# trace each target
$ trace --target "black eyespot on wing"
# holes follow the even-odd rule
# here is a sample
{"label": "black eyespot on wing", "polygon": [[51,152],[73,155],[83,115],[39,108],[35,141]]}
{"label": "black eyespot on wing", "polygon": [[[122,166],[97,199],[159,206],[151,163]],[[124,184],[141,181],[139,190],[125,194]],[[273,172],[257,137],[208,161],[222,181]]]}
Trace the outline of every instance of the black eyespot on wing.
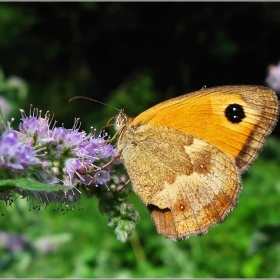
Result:
{"label": "black eyespot on wing", "polygon": [[241,105],[237,104],[231,104],[226,108],[225,113],[226,118],[232,123],[240,123],[246,116],[244,110],[244,109]]}

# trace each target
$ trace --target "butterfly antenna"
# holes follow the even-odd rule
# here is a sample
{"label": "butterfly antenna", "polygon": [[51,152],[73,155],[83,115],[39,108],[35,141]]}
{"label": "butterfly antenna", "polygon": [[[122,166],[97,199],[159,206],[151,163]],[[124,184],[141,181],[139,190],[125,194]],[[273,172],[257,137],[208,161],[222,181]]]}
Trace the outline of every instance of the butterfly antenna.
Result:
{"label": "butterfly antenna", "polygon": [[[76,96],[74,97],[70,99],[69,98],[69,102],[73,101],[75,99],[81,98],[85,99],[102,104],[112,108],[116,110],[121,113],[122,112],[124,111],[122,110],[121,110],[113,106],[102,102],[88,97],[82,96]],[[113,141],[120,132],[121,131],[117,131],[111,139],[110,139],[107,140],[105,141],[109,143]],[[111,117],[113,118],[110,118],[106,125],[106,126],[103,127],[100,131],[101,131],[106,127],[113,125],[114,124],[110,124],[111,120],[115,118],[116,117]]]}
{"label": "butterfly antenna", "polygon": [[82,96],[77,96],[72,98],[68,101],[70,102],[74,100],[75,99],[81,98],[85,99],[98,103],[105,105],[114,109],[120,112],[121,112],[121,110],[113,106],[102,102],[88,97]]}

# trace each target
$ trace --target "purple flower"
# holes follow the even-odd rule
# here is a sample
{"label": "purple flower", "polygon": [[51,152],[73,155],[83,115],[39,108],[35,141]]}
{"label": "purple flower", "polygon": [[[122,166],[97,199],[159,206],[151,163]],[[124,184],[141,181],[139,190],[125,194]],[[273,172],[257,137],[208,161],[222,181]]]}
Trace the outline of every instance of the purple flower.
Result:
{"label": "purple flower", "polygon": [[18,141],[18,135],[16,131],[10,130],[12,131],[6,131],[2,136],[2,152],[8,152],[10,147],[16,145],[17,145]]}
{"label": "purple flower", "polygon": [[67,181],[69,182],[73,182],[73,181],[76,176],[80,178],[81,179],[80,173],[77,171],[82,171],[84,168],[84,166],[80,160],[76,158],[70,158],[65,161],[65,166],[64,171],[68,176]]}
{"label": "purple flower", "polygon": [[97,184],[101,184],[101,185],[105,184],[106,186],[106,181],[107,183],[110,179],[110,176],[108,171],[104,170],[99,170],[101,171],[97,171],[95,174],[95,176],[94,176],[97,182]]}
{"label": "purple flower", "polygon": [[65,140],[64,142],[66,147],[70,147],[79,145],[83,140],[83,139],[85,136],[85,132],[79,132],[76,130],[72,131],[71,130],[67,131],[67,136],[66,134]]}
{"label": "purple flower", "polygon": [[11,122],[5,123],[0,111],[0,199],[8,206],[13,203],[15,195],[32,200],[32,209],[38,209],[55,203],[55,211],[73,210],[78,206],[79,211],[83,208],[80,199],[82,192],[89,196],[95,195],[99,200],[100,211],[109,215],[108,225],[116,227],[115,231],[119,240],[124,242],[129,236],[135,224],[139,220],[138,213],[126,202],[125,197],[129,191],[122,191],[126,181],[126,177],[116,173],[113,166],[120,163],[116,150],[110,143],[108,135],[102,131],[99,135],[85,133],[79,130],[81,122],[76,118],[73,126],[70,130],[63,127],[55,127],[56,122],[52,123],[48,112],[42,117],[42,111],[31,109],[28,117],[21,109],[22,116],[18,131],[11,129]]}
{"label": "purple flower", "polygon": [[267,78],[266,77],[266,82],[268,85],[270,87],[277,92],[280,93],[280,63],[279,61],[278,65],[270,65],[268,69],[269,72]]}
{"label": "purple flower", "polygon": [[[4,132],[0,138],[0,167],[10,170],[11,177],[20,176],[24,176],[23,174],[15,173],[15,170],[23,172],[27,170],[24,174],[29,177],[32,173],[32,178],[38,181],[49,185],[50,189],[46,191],[27,191],[16,188],[14,191],[23,196],[31,196],[41,203],[46,203],[47,205],[55,200],[60,204],[64,201],[66,204],[79,198],[77,192],[80,185],[85,185],[87,188],[101,186],[109,189],[107,184],[111,179],[110,173],[114,171],[113,164],[118,164],[119,162],[112,162],[116,154],[116,150],[106,139],[108,135],[105,133],[101,133],[97,136],[90,134],[87,135],[84,131],[79,131],[80,123],[79,119],[75,119],[73,127],[70,130],[63,127],[55,127],[56,122],[51,126],[51,120],[48,112],[42,117],[42,111],[33,108],[30,112],[30,116],[26,116],[24,111],[20,110],[22,115],[21,122],[19,126],[19,132],[9,129]],[[69,187],[69,191],[59,192],[52,192],[52,185],[58,185]]]}
{"label": "purple flower", "polygon": [[19,170],[26,170],[29,165],[33,165],[38,163],[37,155],[34,148],[28,144],[22,143],[19,142],[18,135],[16,131],[11,130],[3,133],[2,138],[0,141],[0,163],[2,168],[10,168],[12,171],[16,169]]}
{"label": "purple flower", "polygon": [[28,135],[34,135],[36,132],[38,128],[38,122],[37,118],[33,117],[25,117],[27,118],[22,118],[22,123],[20,123],[19,128],[20,132],[25,134]]}

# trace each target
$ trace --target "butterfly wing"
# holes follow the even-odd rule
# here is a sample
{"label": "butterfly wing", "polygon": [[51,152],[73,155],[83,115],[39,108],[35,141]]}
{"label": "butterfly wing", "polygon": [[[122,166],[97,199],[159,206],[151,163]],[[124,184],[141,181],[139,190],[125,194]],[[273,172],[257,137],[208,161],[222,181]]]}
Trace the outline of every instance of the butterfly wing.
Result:
{"label": "butterfly wing", "polygon": [[121,157],[130,177],[134,191],[141,199],[150,211],[158,233],[175,240],[185,239],[192,235],[205,234],[208,228],[224,220],[228,213],[235,207],[241,186],[240,176],[237,168],[232,158],[213,145],[180,131],[166,127],[158,127],[140,126],[136,128],[128,126],[120,139]]}
{"label": "butterfly wing", "polygon": [[165,101],[145,111],[136,117],[133,121],[133,125],[136,127],[140,125],[151,126],[162,126],[174,128],[205,141],[219,148],[233,159],[240,171],[244,171],[253,161],[262,147],[265,139],[270,134],[276,123],[278,115],[278,100],[275,92],[268,88],[259,86],[223,86],[203,89],[198,91]]}

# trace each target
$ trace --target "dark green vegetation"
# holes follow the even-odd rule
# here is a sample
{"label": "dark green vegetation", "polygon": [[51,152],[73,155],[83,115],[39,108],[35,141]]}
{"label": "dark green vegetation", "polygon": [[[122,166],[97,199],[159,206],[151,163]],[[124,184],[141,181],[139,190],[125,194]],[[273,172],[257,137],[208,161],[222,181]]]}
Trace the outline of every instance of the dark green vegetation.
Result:
{"label": "dark green vegetation", "polygon": [[[268,64],[277,63],[280,58],[280,3],[90,3],[0,3],[0,65],[6,77],[15,75],[25,80],[28,86],[28,95],[24,96],[25,88],[22,84],[18,91],[12,92],[8,85],[1,84],[1,94],[8,98],[13,107],[12,116],[19,119],[18,107],[28,111],[30,103],[44,111],[49,110],[54,114],[59,123],[65,123],[65,127],[71,127],[75,116],[81,118],[83,129],[89,131],[92,125],[98,129],[106,124],[108,119],[118,113],[112,109],[83,99],[67,103],[70,98],[79,95],[87,96],[105,102],[118,108],[124,108],[128,114],[135,115],[162,100],[201,88],[229,84],[246,84],[265,85]],[[0,246],[0,277],[207,277],[280,277],[280,210],[280,173],[279,128],[269,139],[263,152],[252,167],[243,176],[244,187],[241,193],[239,204],[223,224],[213,228],[204,237],[192,237],[186,241],[174,242],[157,235],[147,211],[136,196],[131,195],[131,200],[140,214],[141,219],[130,241],[124,244],[117,240],[112,228],[107,227],[107,217],[100,214],[96,199],[82,198],[83,210],[68,211],[65,215],[53,211],[54,206],[45,209],[29,211],[33,203],[18,199],[10,209],[1,204],[2,211],[5,215],[1,217],[0,242],[4,241],[2,232],[25,235],[30,242],[24,249],[13,253]],[[52,251],[42,253],[43,244],[53,244]]]}

